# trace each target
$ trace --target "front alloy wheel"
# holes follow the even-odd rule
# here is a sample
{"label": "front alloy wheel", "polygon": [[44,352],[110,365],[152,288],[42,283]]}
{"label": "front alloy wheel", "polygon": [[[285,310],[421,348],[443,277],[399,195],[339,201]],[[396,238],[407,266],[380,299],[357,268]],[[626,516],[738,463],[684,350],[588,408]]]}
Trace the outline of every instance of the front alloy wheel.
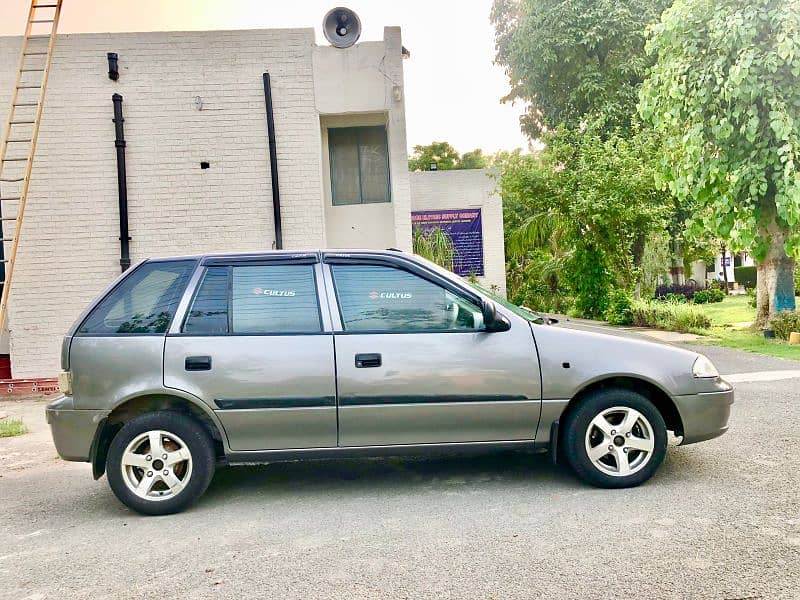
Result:
{"label": "front alloy wheel", "polygon": [[635,473],[644,468],[653,454],[655,442],[652,426],[645,416],[633,408],[617,406],[602,411],[590,423],[585,436],[585,449],[594,466],[602,472],[617,477],[624,477]]}
{"label": "front alloy wheel", "polygon": [[667,439],[666,425],[660,412],[648,398],[637,392],[626,389],[609,388],[593,392],[581,400],[565,418],[562,441],[564,455],[570,465],[581,478],[599,487],[620,488],[636,486],[650,478],[662,463],[666,453]]}

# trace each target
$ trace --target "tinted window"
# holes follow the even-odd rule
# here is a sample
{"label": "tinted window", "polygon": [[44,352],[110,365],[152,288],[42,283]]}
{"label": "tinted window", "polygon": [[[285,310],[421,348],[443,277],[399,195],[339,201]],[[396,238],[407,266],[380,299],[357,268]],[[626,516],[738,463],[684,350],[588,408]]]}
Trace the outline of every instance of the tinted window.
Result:
{"label": "tinted window", "polygon": [[234,267],[232,285],[232,333],[304,333],[321,331],[321,326],[314,274],[312,265],[268,265]]}
{"label": "tinted window", "polygon": [[390,267],[366,265],[332,265],[334,279],[345,331],[424,331],[477,330],[482,328],[482,311],[472,302],[454,294],[427,280],[406,271]]}
{"label": "tinted window", "polygon": [[185,288],[194,266],[194,261],[147,262],[136,269],[115,288],[91,313],[81,326],[78,332],[84,334],[142,334],[165,333],[174,315],[179,299]]}
{"label": "tinted window", "polygon": [[194,299],[184,325],[184,332],[199,334],[223,334],[228,332],[228,291],[229,267],[209,267],[206,272],[202,282]]}
{"label": "tinted window", "polygon": [[372,127],[330,128],[328,132],[332,191],[332,200],[334,205],[386,202],[390,201],[388,146],[387,136],[385,126]]}

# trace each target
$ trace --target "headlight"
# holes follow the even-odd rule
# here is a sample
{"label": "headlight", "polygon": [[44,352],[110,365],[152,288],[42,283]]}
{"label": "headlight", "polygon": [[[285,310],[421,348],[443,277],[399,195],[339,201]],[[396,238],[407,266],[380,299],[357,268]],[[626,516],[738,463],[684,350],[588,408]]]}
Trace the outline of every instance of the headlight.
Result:
{"label": "headlight", "polygon": [[695,378],[714,378],[719,377],[718,371],[712,362],[704,355],[699,355],[694,363],[692,371]]}

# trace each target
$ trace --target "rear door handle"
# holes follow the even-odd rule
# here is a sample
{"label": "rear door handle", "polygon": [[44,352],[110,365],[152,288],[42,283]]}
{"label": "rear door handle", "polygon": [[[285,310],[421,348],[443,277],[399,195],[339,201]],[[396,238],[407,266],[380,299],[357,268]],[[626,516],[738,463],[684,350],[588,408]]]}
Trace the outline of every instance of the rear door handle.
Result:
{"label": "rear door handle", "polygon": [[355,368],[369,368],[380,367],[382,364],[382,358],[380,353],[368,353],[364,354],[355,354]]}
{"label": "rear door handle", "polygon": [[185,371],[198,371],[211,370],[212,360],[210,356],[190,356],[185,358]]}

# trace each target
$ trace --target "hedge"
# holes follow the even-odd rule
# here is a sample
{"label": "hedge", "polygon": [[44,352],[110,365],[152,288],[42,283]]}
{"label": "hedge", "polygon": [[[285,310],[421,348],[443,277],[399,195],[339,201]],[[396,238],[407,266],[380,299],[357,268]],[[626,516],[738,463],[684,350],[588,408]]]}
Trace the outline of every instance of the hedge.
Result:
{"label": "hedge", "polygon": [[638,301],[632,303],[632,325],[652,328],[670,331],[687,332],[697,329],[706,329],[711,327],[711,320],[700,307],[689,304],[679,304],[655,301]]}
{"label": "hedge", "polygon": [[734,268],[734,273],[735,281],[741,285],[743,285],[747,288],[755,289],[756,285],[756,266],[741,266]]}

